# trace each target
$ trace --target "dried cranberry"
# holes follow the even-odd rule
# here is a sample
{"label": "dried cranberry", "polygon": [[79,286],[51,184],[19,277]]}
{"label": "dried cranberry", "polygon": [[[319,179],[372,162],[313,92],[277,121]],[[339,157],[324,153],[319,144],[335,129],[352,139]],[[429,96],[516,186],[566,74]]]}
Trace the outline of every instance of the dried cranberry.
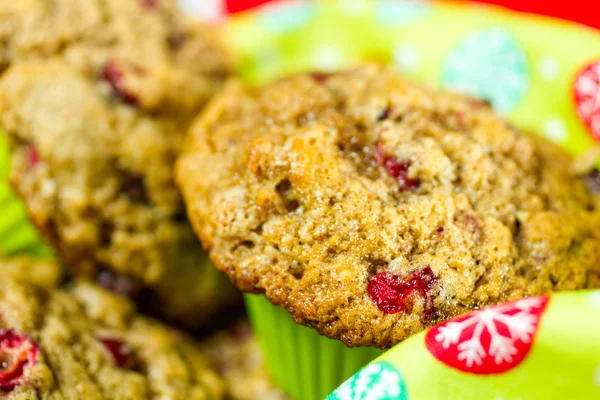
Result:
{"label": "dried cranberry", "polygon": [[167,42],[169,46],[173,51],[176,51],[180,50],[188,39],[188,36],[184,33],[176,33],[171,35],[167,38]]}
{"label": "dried cranberry", "polygon": [[143,7],[147,9],[156,9],[158,6],[158,0],[140,0]]}
{"label": "dried cranberry", "polygon": [[594,169],[585,176],[585,180],[589,190],[594,193],[600,193],[600,171]]}
{"label": "dried cranberry", "polygon": [[469,97],[467,101],[469,105],[470,105],[475,108],[490,108],[493,104],[489,101],[490,100],[473,97]]}
{"label": "dried cranberry", "polygon": [[143,177],[133,172],[125,170],[121,170],[121,191],[127,194],[131,201],[144,204],[149,204],[149,198],[148,194]]}
{"label": "dried cranberry", "polygon": [[473,215],[464,211],[459,211],[456,215],[455,219],[468,229],[469,231],[473,233],[476,240],[480,240],[482,235],[482,228],[480,223],[477,218]]}
{"label": "dried cranberry", "polygon": [[101,73],[101,78],[110,84],[111,87],[117,96],[126,103],[131,105],[138,106],[139,104],[138,98],[126,88],[124,78],[124,73],[115,60],[110,60],[105,65]]}
{"label": "dried cranberry", "polygon": [[27,160],[28,164],[30,167],[34,167],[38,165],[40,161],[40,157],[38,152],[34,146],[30,144],[31,145],[27,145],[26,150]]}
{"label": "dried cranberry", "polygon": [[26,369],[35,365],[39,349],[38,345],[25,335],[12,330],[0,330],[0,390],[5,391],[10,391],[23,382],[25,378]]}
{"label": "dried cranberry", "polygon": [[407,161],[400,161],[395,157],[385,154],[382,141],[377,146],[377,148],[374,157],[377,162],[383,166],[389,175],[396,179],[399,185],[402,190],[413,190],[419,187],[422,182],[418,179],[412,179],[408,177],[408,171],[411,164]]}
{"label": "dried cranberry", "polygon": [[377,121],[382,121],[389,118],[390,114],[391,114],[392,108],[390,107],[388,107],[382,111],[377,118]]}
{"label": "dried cranberry", "polygon": [[429,320],[435,311],[434,307],[432,290],[438,278],[428,266],[420,270],[413,271],[404,276],[399,276],[386,271],[378,273],[375,277],[370,280],[367,287],[367,291],[370,297],[375,303],[379,310],[387,314],[393,314],[404,311],[413,304],[415,296],[419,295],[423,297],[425,301],[424,311],[425,319]]}
{"label": "dried cranberry", "polygon": [[324,83],[331,75],[331,73],[323,72],[312,72],[310,76],[316,81],[319,83]]}
{"label": "dried cranberry", "polygon": [[107,269],[103,269],[96,275],[96,283],[103,288],[121,296],[131,299],[136,299],[141,291],[140,284],[132,278],[122,275],[117,274]]}
{"label": "dried cranberry", "polygon": [[132,368],[134,365],[134,359],[133,354],[129,346],[120,339],[112,338],[103,338],[99,340],[104,346],[107,351],[111,356],[115,364],[116,365],[123,368]]}

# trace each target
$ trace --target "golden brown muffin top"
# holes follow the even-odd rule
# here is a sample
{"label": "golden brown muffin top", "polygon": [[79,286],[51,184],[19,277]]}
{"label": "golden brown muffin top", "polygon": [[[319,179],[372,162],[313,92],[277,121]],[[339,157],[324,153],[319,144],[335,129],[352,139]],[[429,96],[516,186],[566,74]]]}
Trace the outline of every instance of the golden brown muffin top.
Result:
{"label": "golden brown muffin top", "polygon": [[485,102],[462,95],[436,91],[408,82],[389,69],[371,65],[335,73],[293,76],[254,90],[233,81],[215,98],[195,124],[177,166],[177,178],[184,194],[190,219],[214,262],[244,291],[265,294],[272,303],[285,307],[298,323],[314,327],[321,333],[352,346],[390,347],[417,331],[465,311],[529,295],[597,285],[600,246],[595,199],[570,171],[571,159],[559,148],[540,138],[524,135],[497,115]]}
{"label": "golden brown muffin top", "polygon": [[16,191],[24,201],[32,220],[65,261],[79,274],[93,274],[104,271],[117,276],[108,280],[129,280],[130,292],[149,293],[154,302],[153,307],[169,318],[193,327],[206,323],[221,307],[237,299],[236,294],[210,264],[188,222],[181,197],[173,178],[173,168],[189,123],[230,72],[230,61],[215,32],[198,22],[192,23],[179,13],[171,0],[26,0],[0,3],[0,44],[6,69],[0,81],[0,126],[9,139],[12,153],[11,180]]}

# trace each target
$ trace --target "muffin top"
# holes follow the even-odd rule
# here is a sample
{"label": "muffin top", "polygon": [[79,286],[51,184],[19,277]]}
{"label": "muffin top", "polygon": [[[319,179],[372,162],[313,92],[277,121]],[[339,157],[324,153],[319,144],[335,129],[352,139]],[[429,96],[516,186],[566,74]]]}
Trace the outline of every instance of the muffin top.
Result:
{"label": "muffin top", "polygon": [[[0,373],[0,397],[7,395],[12,399],[27,400],[40,399],[191,399],[204,400],[224,398],[224,384],[210,368],[198,345],[179,333],[138,315],[130,302],[89,283],[79,281],[62,288],[49,284],[44,285],[24,277],[10,274],[3,282],[3,289],[0,293],[0,359],[4,361]],[[12,262],[0,261],[0,271],[10,267]],[[30,270],[38,268],[30,263]]]}
{"label": "muffin top", "polygon": [[9,139],[12,153],[11,180],[16,191],[24,201],[32,220],[65,261],[73,266],[76,273],[91,275],[100,273],[99,282],[125,289],[134,297],[150,298],[153,308],[170,318],[191,326],[204,323],[223,305],[237,298],[229,284],[211,266],[189,224],[180,194],[173,178],[173,167],[190,122],[230,71],[229,59],[214,33],[202,24],[189,22],[176,11],[171,0],[29,0],[1,3],[0,12],[0,39],[5,69],[0,82],[0,124]]}
{"label": "muffin top", "polygon": [[405,81],[391,70],[370,64],[334,74],[297,75],[254,90],[232,81],[211,103],[192,128],[176,172],[194,226],[214,262],[244,291],[265,294],[272,303],[285,307],[298,323],[314,327],[325,336],[342,340],[347,346],[375,346],[386,349],[417,331],[465,311],[527,295],[598,285],[600,247],[597,202],[580,179],[571,174],[571,159],[556,146],[540,138],[524,135],[497,115],[486,102],[458,94],[434,91]]}
{"label": "muffin top", "polygon": [[180,119],[192,117],[220,85],[231,69],[230,60],[215,32],[207,26],[187,19],[176,9],[175,0],[20,0],[3,2],[0,6],[0,71],[16,61],[62,57],[94,81],[104,81],[107,93],[138,110],[146,112],[175,114]]}

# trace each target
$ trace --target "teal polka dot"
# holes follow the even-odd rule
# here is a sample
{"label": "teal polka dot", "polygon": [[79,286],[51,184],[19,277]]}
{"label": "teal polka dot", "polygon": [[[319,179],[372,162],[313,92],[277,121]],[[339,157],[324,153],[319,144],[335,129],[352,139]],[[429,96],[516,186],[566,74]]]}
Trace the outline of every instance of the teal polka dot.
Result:
{"label": "teal polka dot", "polygon": [[408,400],[406,385],[402,376],[393,365],[388,362],[376,362],[367,366],[343,383],[338,389],[328,396],[326,400]]}
{"label": "teal polka dot", "polygon": [[299,29],[310,23],[317,13],[317,5],[308,2],[300,1],[293,1],[289,2],[283,2],[279,4],[275,4],[265,7],[260,16],[261,22],[267,31],[275,33],[282,33]]}
{"label": "teal polka dot", "polygon": [[383,25],[404,25],[412,23],[418,20],[426,15],[429,8],[429,6],[426,2],[415,0],[411,1],[385,0],[377,1],[375,8],[375,16],[378,22]]}
{"label": "teal polka dot", "polygon": [[524,51],[509,32],[500,28],[493,28],[470,33],[450,52],[445,61],[442,74],[442,82],[445,87],[477,96],[491,101],[495,109],[503,113],[509,113],[524,97],[528,91],[530,83],[526,58]]}

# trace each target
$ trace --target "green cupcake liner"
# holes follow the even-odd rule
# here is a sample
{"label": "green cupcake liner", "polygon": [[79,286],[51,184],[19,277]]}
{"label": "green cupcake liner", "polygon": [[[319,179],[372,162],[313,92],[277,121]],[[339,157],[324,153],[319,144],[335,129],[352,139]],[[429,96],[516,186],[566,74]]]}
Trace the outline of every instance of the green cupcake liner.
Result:
{"label": "green cupcake liner", "polygon": [[52,253],[48,247],[44,244],[39,234],[34,227],[30,224],[25,207],[15,194],[11,190],[8,179],[10,164],[10,156],[8,146],[4,135],[0,131],[0,256],[9,256],[19,254],[26,254],[37,257],[46,258],[52,257]]}
{"label": "green cupcake liner", "polygon": [[330,392],[365,365],[382,354],[381,350],[369,347],[355,348],[348,348],[342,342],[321,336],[313,329],[297,324],[285,309],[271,304],[263,295],[245,295],[245,300],[253,330],[262,348],[266,365],[275,383],[290,395],[295,400],[320,400],[325,398]]}

